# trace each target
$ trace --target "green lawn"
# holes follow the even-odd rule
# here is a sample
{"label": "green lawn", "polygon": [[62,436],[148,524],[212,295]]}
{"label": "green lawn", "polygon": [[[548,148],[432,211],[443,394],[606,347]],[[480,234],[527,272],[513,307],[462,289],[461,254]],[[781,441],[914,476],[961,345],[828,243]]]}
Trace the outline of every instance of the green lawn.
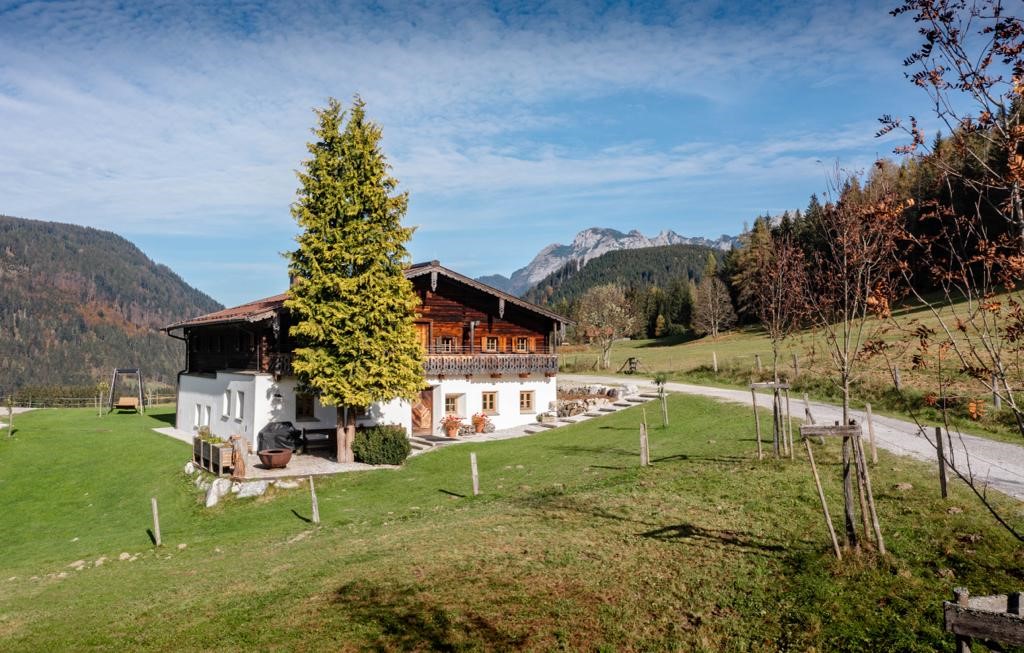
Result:
{"label": "green lawn", "polygon": [[[649,376],[656,372],[667,372],[671,380],[725,387],[747,387],[751,380],[771,380],[772,352],[770,340],[760,328],[747,327],[724,333],[716,340],[709,337],[681,336],[616,342],[613,347],[610,370],[598,370],[599,351],[592,347],[566,347],[560,355],[561,371],[572,373],[616,373],[631,356],[639,359],[642,372]],[[914,369],[911,358],[917,351],[915,347],[897,344],[902,340],[917,341],[905,333],[886,328],[882,323],[872,323],[871,328],[880,328],[880,338],[898,345],[888,352],[900,370],[903,394],[896,393],[888,363],[881,355],[860,361],[852,386],[852,402],[859,407],[870,401],[875,412],[908,419],[913,411],[922,423],[943,424],[943,414],[925,398],[930,393],[938,394],[936,346],[931,347],[925,368]],[[965,432],[1017,444],[1024,444],[1011,412],[1007,408],[996,414],[991,399],[978,382],[961,375],[951,353],[942,363],[947,395],[954,398],[947,417],[952,425]],[[835,378],[825,342],[820,332],[808,330],[796,333],[782,344],[779,357],[779,374],[794,384],[794,390],[822,401],[841,402],[841,390],[830,379]],[[897,311],[904,323],[938,328],[938,321],[924,309],[905,309]],[[983,402],[984,415],[978,420],[969,415],[968,405],[971,400]],[[794,377],[793,355],[798,359],[799,375]],[[761,372],[757,368],[757,356],[761,357]],[[713,370],[715,357],[718,363],[718,371]]]}
{"label": "green lawn", "polygon": [[[40,411],[17,417],[15,439],[0,441],[0,650],[337,650],[506,650],[510,648],[590,650],[931,650],[953,646],[941,629],[941,603],[958,584],[980,593],[1019,589],[1024,581],[1024,552],[960,486],[943,503],[929,467],[882,453],[874,478],[880,516],[891,555],[882,561],[869,554],[833,561],[806,460],[756,462],[748,411],[698,398],[675,396],[670,399],[671,428],[651,428],[652,468],[638,469],[638,409],[522,439],[449,448],[410,460],[404,468],[343,475],[317,482],[323,526],[310,526],[308,491],[273,492],[257,500],[229,500],[209,511],[181,471],[190,448],[149,430],[165,424],[169,411],[98,418],[87,410]],[[816,455],[838,513],[837,447],[817,445]],[[150,495],[159,497],[164,547],[155,551],[148,538]],[[482,497],[470,497],[469,451],[479,457]],[[1000,505],[1018,524],[1024,521],[1022,505],[1005,500]],[[67,566],[80,558],[91,563],[80,572]],[[142,555],[130,563],[116,560],[122,552]],[[914,484],[910,492],[893,489],[900,481]]]}

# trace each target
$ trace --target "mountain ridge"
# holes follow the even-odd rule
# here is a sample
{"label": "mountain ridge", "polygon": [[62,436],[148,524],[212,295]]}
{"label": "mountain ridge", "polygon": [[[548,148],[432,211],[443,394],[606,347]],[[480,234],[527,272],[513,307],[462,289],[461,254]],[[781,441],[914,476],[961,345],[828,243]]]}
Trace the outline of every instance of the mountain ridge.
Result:
{"label": "mountain ridge", "polygon": [[159,331],[161,327],[186,317],[221,309],[220,303],[187,284],[171,268],[153,261],[129,240],[112,232],[72,224],[0,215],[0,307],[0,389],[4,392],[30,386],[86,386],[108,377],[113,367],[141,367],[149,380],[171,384],[183,361],[182,345]]}
{"label": "mountain ridge", "polygon": [[527,265],[516,270],[508,277],[499,274],[480,276],[478,280],[515,295],[521,295],[552,274],[560,270],[573,261],[577,261],[582,265],[599,256],[611,251],[677,245],[697,245],[721,251],[732,249],[738,241],[738,237],[723,235],[716,239],[682,236],[672,230],[666,229],[649,238],[636,229],[624,233],[612,228],[592,227],[578,232],[570,245],[552,243],[541,249]]}

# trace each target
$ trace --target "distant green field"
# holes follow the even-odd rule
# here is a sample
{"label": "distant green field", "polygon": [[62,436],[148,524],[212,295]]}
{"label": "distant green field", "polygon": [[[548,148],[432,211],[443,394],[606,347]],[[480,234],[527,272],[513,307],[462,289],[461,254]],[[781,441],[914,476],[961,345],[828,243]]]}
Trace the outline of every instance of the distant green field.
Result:
{"label": "distant green field", "polygon": [[[594,347],[565,347],[560,359],[562,371],[585,373],[618,372],[632,356],[639,359],[641,373],[667,372],[672,379],[707,385],[744,387],[752,380],[770,380],[772,376],[772,350],[770,341],[760,328],[747,327],[725,333],[717,339],[691,336],[621,341],[613,345],[610,370],[598,369],[600,354]],[[942,423],[942,416],[925,395],[938,392],[936,346],[931,346],[927,367],[915,369],[910,358],[916,351],[906,330],[910,324],[938,328],[938,319],[923,309],[904,309],[900,315],[904,331],[874,319],[869,325],[877,337],[897,345],[888,352],[900,374],[903,396],[896,392],[889,365],[883,357],[875,357],[859,363],[852,390],[852,402],[859,407],[869,401],[877,413],[907,418],[913,411],[923,423]],[[949,354],[942,363],[947,395],[954,397],[948,417],[953,425],[967,432],[1024,445],[1009,410],[995,411],[990,397],[977,382],[966,379],[958,371],[959,365]],[[842,400],[839,388],[830,379],[835,378],[825,341],[819,331],[805,330],[787,339],[779,350],[779,375],[793,382],[798,393],[806,392],[814,399],[837,402]],[[983,416],[976,420],[968,413],[971,400],[982,403]],[[714,372],[714,362],[717,357],[718,372]],[[757,365],[758,355],[761,361],[760,372]]]}
{"label": "distant green field", "polygon": [[[952,646],[942,629],[941,603],[958,584],[980,593],[1018,589],[1024,581],[1024,552],[959,485],[946,502],[938,500],[934,474],[927,466],[884,454],[874,472],[879,511],[891,556],[883,561],[866,554],[838,563],[832,558],[806,460],[756,462],[748,411],[693,397],[672,396],[669,429],[651,428],[652,468],[638,469],[638,409],[518,440],[450,447],[412,459],[401,469],[348,474],[318,481],[323,526],[312,528],[307,490],[274,492],[255,500],[230,499],[208,511],[181,471],[190,448],[150,431],[170,419],[169,411],[98,418],[88,410],[45,410],[18,417],[15,439],[0,441],[0,650],[88,650],[554,650],[933,650]],[[839,480],[836,446],[816,447],[823,474],[838,513]],[[150,496],[159,498],[165,547],[154,551],[147,534]],[[470,497],[469,451],[479,456],[482,496]],[[1008,500],[998,504],[1015,523],[1024,523],[1022,505]],[[118,561],[120,553],[141,554],[134,562]],[[67,566],[78,560],[88,561],[81,572]],[[894,490],[895,483],[912,483],[910,491]]]}

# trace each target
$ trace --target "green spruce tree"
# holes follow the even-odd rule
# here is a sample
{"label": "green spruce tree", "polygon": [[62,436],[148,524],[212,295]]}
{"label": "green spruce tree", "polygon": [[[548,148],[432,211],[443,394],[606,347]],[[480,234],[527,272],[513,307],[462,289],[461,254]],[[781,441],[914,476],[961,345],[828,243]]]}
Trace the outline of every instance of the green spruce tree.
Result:
{"label": "green spruce tree", "polygon": [[297,174],[301,183],[291,213],[303,231],[297,238],[298,248],[290,254],[289,271],[294,281],[286,305],[297,320],[289,332],[298,341],[292,365],[301,384],[316,394],[324,405],[337,406],[338,462],[353,462],[354,409],[398,398],[412,399],[423,384],[422,350],[415,333],[414,318],[418,300],[411,283],[403,275],[409,259],[405,245],[414,230],[400,224],[408,205],[407,193],[396,193],[398,181],[389,174],[389,166],[380,148],[381,128],[366,119],[363,100],[356,97],[347,120],[339,102],[331,97],[326,108],[317,110],[316,141],[308,144],[310,156]]}

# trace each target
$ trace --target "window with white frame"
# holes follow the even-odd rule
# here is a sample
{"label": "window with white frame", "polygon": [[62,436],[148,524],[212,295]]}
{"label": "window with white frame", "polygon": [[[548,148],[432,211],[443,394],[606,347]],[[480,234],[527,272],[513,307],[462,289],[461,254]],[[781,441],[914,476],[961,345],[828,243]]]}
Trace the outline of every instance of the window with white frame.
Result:
{"label": "window with white frame", "polygon": [[482,412],[486,414],[492,415],[497,413],[497,392],[493,391],[486,391],[481,394]]}
{"label": "window with white frame", "polygon": [[212,409],[210,405],[205,405],[203,412],[203,421],[202,426],[209,426],[211,423],[211,419]]}
{"label": "window with white frame", "polygon": [[230,407],[231,399],[231,390],[225,390],[223,394],[222,401],[222,416],[226,418],[230,416],[231,412],[231,405]]}
{"label": "window with white frame", "polygon": [[496,336],[487,336],[485,339],[485,351],[492,352],[498,351],[499,347],[499,338]]}
{"label": "window with white frame", "polygon": [[202,409],[200,405],[196,404],[194,408],[194,427],[198,428],[202,425],[201,422]]}
{"label": "window with white frame", "polygon": [[236,420],[242,420],[244,413],[245,393],[242,391],[236,391],[235,405],[234,416]]}

